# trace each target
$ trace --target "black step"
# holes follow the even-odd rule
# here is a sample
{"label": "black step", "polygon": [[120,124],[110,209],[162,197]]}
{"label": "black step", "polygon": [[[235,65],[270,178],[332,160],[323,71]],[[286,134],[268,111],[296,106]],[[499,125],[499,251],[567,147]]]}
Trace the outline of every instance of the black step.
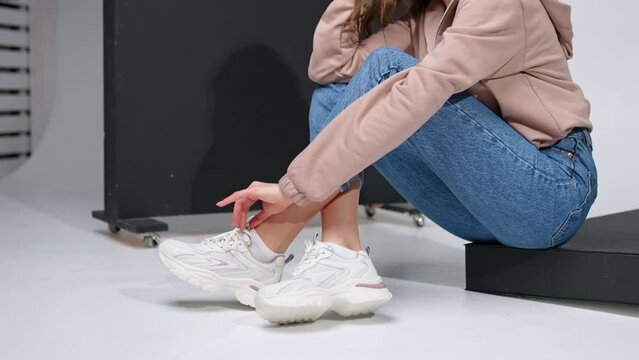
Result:
{"label": "black step", "polygon": [[583,300],[589,300],[633,304],[639,304],[639,209],[587,219],[575,236],[566,244],[558,248],[542,250],[517,249],[499,245],[487,244],[467,244],[465,248],[466,256],[466,289],[472,291]]}
{"label": "black step", "polygon": [[92,210],[92,217],[103,221],[110,225],[114,225],[119,228],[134,233],[146,233],[168,231],[168,224],[148,217],[117,219],[111,219],[107,217],[105,211],[101,210]]}

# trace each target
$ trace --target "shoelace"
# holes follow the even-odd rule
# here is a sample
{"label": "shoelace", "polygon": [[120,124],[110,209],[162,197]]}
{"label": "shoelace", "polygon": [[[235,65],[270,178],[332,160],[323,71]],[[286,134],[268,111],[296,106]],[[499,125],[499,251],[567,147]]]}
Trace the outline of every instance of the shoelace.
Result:
{"label": "shoelace", "polygon": [[315,233],[313,238],[305,241],[306,248],[303,256],[297,268],[293,271],[292,276],[295,277],[299,275],[306,269],[314,264],[318,259],[323,249],[319,246],[316,246],[317,242],[316,240],[320,233]]}
{"label": "shoelace", "polygon": [[[313,238],[305,241],[306,248],[303,256],[297,268],[293,271],[292,276],[295,277],[299,276],[303,271],[314,264],[318,260],[324,249],[325,248],[315,245],[319,242],[316,241],[320,233],[315,233]],[[366,253],[370,256],[370,245],[365,248]],[[292,260],[292,253],[290,257]]]}
{"label": "shoelace", "polygon": [[[233,248],[241,242],[242,242],[248,247],[251,243],[250,236],[243,236],[243,231],[239,227],[233,228],[233,230],[210,237],[204,238],[201,243],[209,247],[214,244],[221,248],[227,247],[229,248]],[[294,254],[289,254],[289,256],[285,259],[284,263],[286,264],[294,258]]]}
{"label": "shoelace", "polygon": [[223,248],[225,247],[233,248],[237,246],[239,242],[243,242],[246,246],[250,246],[250,237],[245,235],[239,227],[235,227],[234,229],[214,236],[203,239],[202,244],[211,247],[211,245],[216,245]]}

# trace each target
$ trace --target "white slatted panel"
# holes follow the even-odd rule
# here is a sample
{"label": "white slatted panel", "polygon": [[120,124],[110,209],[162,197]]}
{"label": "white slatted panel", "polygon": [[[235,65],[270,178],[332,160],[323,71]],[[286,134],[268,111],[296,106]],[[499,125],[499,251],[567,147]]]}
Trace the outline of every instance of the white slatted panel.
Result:
{"label": "white slatted panel", "polygon": [[28,46],[28,34],[25,30],[20,30],[0,29],[0,45],[19,47],[23,47],[23,48]]}
{"label": "white slatted panel", "polygon": [[30,96],[26,95],[1,94],[0,95],[0,111],[25,110],[29,109],[29,97]]}
{"label": "white slatted panel", "polygon": [[0,24],[5,25],[15,26],[19,26],[24,27],[28,25],[28,13],[23,9],[15,9],[4,7],[0,7]]}
{"label": "white slatted panel", "polygon": [[[26,0],[9,1],[5,0],[0,0],[0,4],[21,5],[17,8],[0,6],[0,25],[6,26],[0,29],[0,48],[0,64],[0,68],[4,68],[0,73],[0,87],[5,93],[0,93],[0,178],[12,172],[27,160],[26,154],[30,153],[30,120],[28,111],[30,107],[30,98],[27,93],[30,83],[29,73],[25,70],[29,69],[29,34],[27,29],[29,25],[29,14]],[[21,72],[6,71],[9,69],[25,69]],[[6,93],[7,90],[17,93]],[[5,48],[15,48],[10,50]]]}
{"label": "white slatted panel", "polygon": [[30,130],[29,118],[25,115],[16,115],[12,116],[0,116],[0,133],[4,133],[25,132]]}
{"label": "white slatted panel", "polygon": [[14,73],[0,72],[0,90],[27,90],[29,87],[29,75],[26,73]]}
{"label": "white slatted panel", "polygon": [[0,67],[17,68],[27,68],[29,63],[28,53],[25,51],[0,50]]}
{"label": "white slatted panel", "polygon": [[29,136],[0,136],[0,155],[13,154],[24,153],[29,151]]}

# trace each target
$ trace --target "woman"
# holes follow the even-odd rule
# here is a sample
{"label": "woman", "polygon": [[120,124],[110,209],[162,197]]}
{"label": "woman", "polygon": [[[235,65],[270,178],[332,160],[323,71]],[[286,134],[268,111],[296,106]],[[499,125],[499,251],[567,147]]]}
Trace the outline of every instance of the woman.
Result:
{"label": "woman", "polygon": [[[159,256],[176,275],[206,289],[231,289],[240,302],[256,307],[258,314],[271,322],[282,323],[313,320],[329,309],[346,316],[371,312],[392,298],[360,242],[357,221],[358,194],[364,180],[361,171],[372,164],[404,198],[437,224],[458,237],[473,242],[496,242],[516,248],[541,249],[559,246],[571,239],[583,222],[597,195],[597,173],[592,154],[590,107],[579,86],[572,81],[567,62],[572,56],[570,7],[556,0],[416,0],[403,17],[392,23],[387,20],[399,4],[399,0],[379,0],[371,7],[366,0],[333,0],[324,13],[314,34],[308,77],[319,84],[313,95],[310,112],[311,143],[295,158],[277,184],[257,182],[217,203],[219,207],[234,203],[233,230],[191,245],[172,240],[161,243]],[[304,226],[320,210],[322,221],[322,239],[308,243],[303,259],[290,280],[280,282],[286,249]],[[259,199],[264,208],[246,224],[247,211]],[[366,37],[368,23],[378,19],[383,29]]]}

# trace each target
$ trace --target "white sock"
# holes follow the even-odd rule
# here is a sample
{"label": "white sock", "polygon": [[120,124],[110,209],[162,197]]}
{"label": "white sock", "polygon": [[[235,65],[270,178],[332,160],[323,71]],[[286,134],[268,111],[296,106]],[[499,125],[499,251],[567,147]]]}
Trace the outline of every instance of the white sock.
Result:
{"label": "white sock", "polygon": [[272,261],[275,257],[284,255],[283,253],[279,253],[275,252],[268,247],[261,238],[254,228],[249,230],[247,230],[251,239],[251,243],[248,248],[249,250],[257,260],[264,262],[268,262]]}
{"label": "white sock", "polygon": [[332,249],[334,253],[342,257],[347,258],[354,258],[358,256],[358,251],[353,250],[334,243],[330,243],[324,242],[324,244],[329,245]]}

